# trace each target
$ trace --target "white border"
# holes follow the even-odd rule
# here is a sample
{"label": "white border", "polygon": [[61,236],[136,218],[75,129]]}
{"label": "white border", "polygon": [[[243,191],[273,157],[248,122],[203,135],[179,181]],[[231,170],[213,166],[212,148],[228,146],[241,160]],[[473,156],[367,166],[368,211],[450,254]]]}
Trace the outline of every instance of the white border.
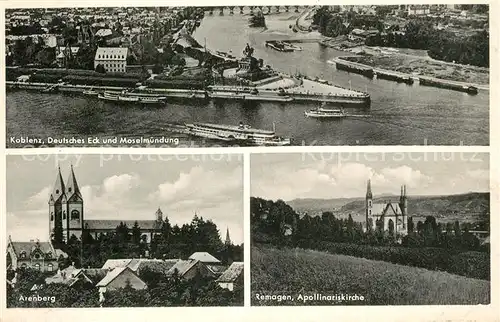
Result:
{"label": "white border", "polygon": [[[498,98],[498,91],[492,90],[498,88],[498,52],[499,48],[498,25],[499,1],[438,1],[440,3],[490,3],[490,146],[347,146],[325,147],[321,146],[266,148],[172,148],[168,149],[132,148],[54,148],[32,149],[5,149],[5,108],[0,109],[2,124],[0,128],[0,149],[2,156],[0,160],[0,169],[5,179],[5,155],[40,154],[210,154],[244,153],[245,238],[245,307],[227,308],[122,308],[68,309],[5,309],[5,283],[1,282],[0,297],[0,321],[83,321],[110,320],[133,321],[166,319],[174,321],[198,320],[209,321],[272,321],[363,320],[398,321],[447,320],[500,321],[500,311],[498,290],[500,271],[498,264],[500,259],[498,234],[500,225],[499,193],[500,185],[498,130],[495,126],[500,115],[497,108]],[[249,307],[250,285],[250,271],[248,267],[250,261],[249,206],[250,153],[284,153],[288,152],[424,152],[490,152],[491,220],[491,270],[491,304],[486,306],[425,306],[307,307]],[[183,1],[175,0],[166,1],[152,0],[111,0],[104,3],[94,0],[82,0],[77,2],[65,0],[45,0],[41,2],[21,0],[0,0],[0,34],[4,36],[4,8],[39,7],[138,6],[167,6],[206,5],[200,0]],[[343,4],[367,4],[361,0],[351,2],[344,0],[334,3],[323,1],[287,1],[277,0],[272,5],[320,5]],[[6,185],[5,180],[0,180],[1,231],[5,232],[5,217]],[[238,5],[267,5],[262,1],[239,0]],[[415,1],[384,1],[376,1],[377,4],[411,4]],[[0,255],[1,278],[5,280],[5,257]],[[234,5],[235,1],[220,0],[217,5]],[[5,103],[5,87],[1,85],[0,96]],[[5,238],[0,238],[0,248],[6,249]],[[5,56],[0,54],[0,66],[5,66]],[[5,83],[5,74],[0,72],[0,85]],[[0,41],[0,52],[4,52],[4,41]],[[438,3],[435,1],[422,0],[418,3]]]}

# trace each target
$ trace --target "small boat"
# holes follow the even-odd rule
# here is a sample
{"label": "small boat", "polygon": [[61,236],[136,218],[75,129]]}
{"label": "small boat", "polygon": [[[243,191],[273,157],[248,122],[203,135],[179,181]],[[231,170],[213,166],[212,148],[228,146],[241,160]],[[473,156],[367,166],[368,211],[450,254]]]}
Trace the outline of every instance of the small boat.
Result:
{"label": "small boat", "polygon": [[326,109],[322,107],[314,109],[312,109],[304,112],[306,117],[319,118],[344,118],[346,115],[343,109]]}
{"label": "small boat", "polygon": [[185,124],[189,134],[200,137],[228,142],[242,143],[244,145],[269,146],[281,146],[290,145],[291,141],[289,138],[284,138],[275,134],[275,128],[273,123],[273,130],[265,130],[252,128],[251,126],[241,123],[237,126],[206,123],[193,123],[191,124]]}

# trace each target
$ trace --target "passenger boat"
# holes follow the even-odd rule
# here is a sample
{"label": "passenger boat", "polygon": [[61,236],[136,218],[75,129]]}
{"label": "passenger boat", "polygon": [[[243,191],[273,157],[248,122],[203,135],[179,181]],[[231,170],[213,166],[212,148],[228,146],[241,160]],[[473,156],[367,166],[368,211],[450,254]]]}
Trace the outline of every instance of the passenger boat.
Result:
{"label": "passenger boat", "polygon": [[101,94],[98,94],[98,98],[104,100],[109,101],[129,103],[150,104],[166,104],[166,97],[162,96],[156,96],[139,94],[129,93],[124,91],[120,93],[105,92]]}
{"label": "passenger boat", "polygon": [[291,140],[288,138],[284,138],[276,135],[273,124],[273,130],[268,130],[256,129],[242,123],[237,126],[231,125],[223,125],[207,123],[192,123],[190,124],[185,124],[189,134],[200,137],[217,140],[240,143],[251,145],[264,146],[281,146],[290,145]]}
{"label": "passenger boat", "polygon": [[280,41],[267,41],[266,43],[266,47],[269,47],[277,51],[284,52],[293,52],[294,50],[295,49],[291,48],[284,43]]}
{"label": "passenger boat", "polygon": [[325,108],[322,107],[314,109],[310,110],[304,112],[306,117],[319,118],[344,118],[346,115],[343,109],[327,109]]}

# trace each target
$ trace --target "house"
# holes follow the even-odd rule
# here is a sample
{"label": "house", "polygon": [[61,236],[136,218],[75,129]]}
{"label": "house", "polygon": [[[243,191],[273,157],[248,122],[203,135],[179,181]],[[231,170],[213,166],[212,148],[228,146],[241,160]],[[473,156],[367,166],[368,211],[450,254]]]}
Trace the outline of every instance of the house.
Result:
{"label": "house", "polygon": [[103,294],[108,291],[117,290],[123,288],[128,284],[135,290],[142,290],[147,288],[146,283],[137,276],[130,268],[126,267],[118,267],[108,272],[104,278],[98,282],[96,286],[98,287],[99,293]]}
{"label": "house", "polygon": [[107,72],[126,72],[128,51],[128,48],[116,47],[99,47],[96,52],[94,62],[94,70],[99,64],[103,65]]}
{"label": "house", "polygon": [[233,291],[236,285],[243,285],[243,281],[244,277],[243,273],[244,267],[244,262],[233,262],[216,281],[220,287],[225,288],[231,291]]}
{"label": "house", "polygon": [[142,270],[148,270],[157,273],[161,273],[167,276],[167,272],[180,260],[178,259],[153,259],[142,258],[138,259],[108,259],[102,267],[102,269],[109,271],[119,267],[129,267],[132,271],[138,275],[140,274]]}
{"label": "house", "polygon": [[72,265],[62,270],[58,270],[58,272],[54,275],[45,279],[45,284],[65,284],[69,286],[73,286],[79,282],[94,285],[105,277],[108,272],[107,270],[91,268],[83,269],[78,269]]}
{"label": "house", "polygon": [[7,269],[16,270],[20,268],[30,268],[41,271],[46,272],[56,271],[58,267],[58,261],[60,257],[65,258],[69,257],[66,253],[59,249],[57,249],[49,242],[29,241],[31,242],[12,242],[10,235],[9,238],[7,248]]}
{"label": "house", "polygon": [[186,260],[179,260],[167,273],[167,277],[172,277],[176,275],[181,278],[188,280],[198,276],[207,277],[213,277],[211,271],[201,261],[193,259]]}

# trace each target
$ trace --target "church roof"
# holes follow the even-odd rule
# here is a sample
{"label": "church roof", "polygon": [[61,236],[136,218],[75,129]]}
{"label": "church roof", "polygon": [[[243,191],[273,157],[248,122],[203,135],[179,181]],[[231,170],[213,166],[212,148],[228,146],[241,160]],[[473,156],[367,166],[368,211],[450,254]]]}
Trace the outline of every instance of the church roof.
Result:
{"label": "church roof", "polygon": [[70,199],[75,195],[81,198],[81,193],[73,170],[73,166],[71,165],[70,175],[69,175],[66,186],[66,190],[67,198]]}
{"label": "church roof", "polygon": [[373,203],[372,206],[372,215],[381,215],[383,214],[387,204],[385,203]]}
{"label": "church roof", "polygon": [[134,226],[136,221],[141,229],[146,230],[154,230],[161,229],[161,222],[157,222],[156,220],[84,220],[84,228],[92,230],[113,230],[123,222],[130,230]]}
{"label": "church roof", "polygon": [[53,192],[52,190],[51,196],[54,202],[58,201],[64,193],[65,192],[65,188],[63,180],[60,169],[59,167],[55,183],[53,187]]}
{"label": "church roof", "polygon": [[387,205],[386,216],[402,215],[402,212],[400,207],[398,203],[388,203]]}

